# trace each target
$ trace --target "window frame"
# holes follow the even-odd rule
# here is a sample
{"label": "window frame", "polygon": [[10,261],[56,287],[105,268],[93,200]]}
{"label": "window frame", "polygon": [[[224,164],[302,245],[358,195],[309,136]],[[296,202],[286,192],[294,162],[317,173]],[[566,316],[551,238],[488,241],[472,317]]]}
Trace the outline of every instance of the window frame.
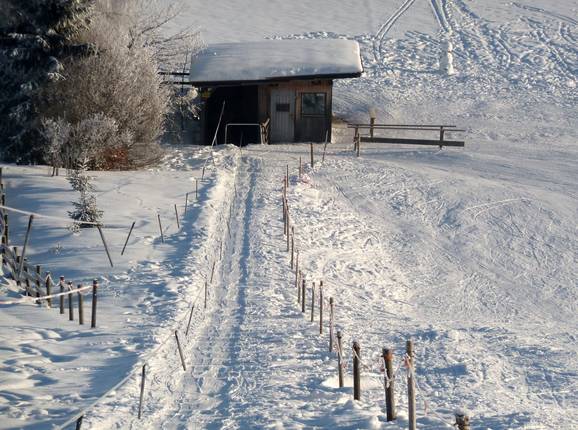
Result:
{"label": "window frame", "polygon": [[[308,117],[321,118],[327,115],[327,92],[318,92],[311,91],[309,92],[301,92],[301,117]],[[323,96],[323,113],[306,113],[304,109],[305,103],[304,105],[304,100],[305,96],[310,96],[308,95],[312,95],[316,98],[319,94]]]}

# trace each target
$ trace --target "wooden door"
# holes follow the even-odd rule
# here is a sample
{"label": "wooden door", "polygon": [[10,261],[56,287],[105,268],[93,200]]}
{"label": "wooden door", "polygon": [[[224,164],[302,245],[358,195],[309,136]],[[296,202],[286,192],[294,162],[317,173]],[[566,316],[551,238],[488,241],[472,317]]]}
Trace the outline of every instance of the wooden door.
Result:
{"label": "wooden door", "polygon": [[276,89],[276,88],[271,91],[271,140],[273,143],[294,142],[295,94],[294,90],[284,89]]}

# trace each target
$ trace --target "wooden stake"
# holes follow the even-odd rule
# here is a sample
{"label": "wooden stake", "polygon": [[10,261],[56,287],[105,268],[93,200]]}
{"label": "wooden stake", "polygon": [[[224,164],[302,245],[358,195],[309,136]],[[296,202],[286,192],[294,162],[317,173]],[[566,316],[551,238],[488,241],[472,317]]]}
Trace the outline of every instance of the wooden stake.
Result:
{"label": "wooden stake", "polygon": [[386,409],[387,421],[392,421],[396,419],[395,399],[394,390],[393,358],[393,352],[389,349],[383,348],[382,353],[384,361],[385,367],[384,371],[385,387],[385,397]]}
{"label": "wooden stake", "polygon": [[333,297],[330,297],[329,301],[330,305],[330,311],[329,332],[329,353],[333,352],[333,347],[334,321],[334,301]]}
{"label": "wooden stake", "polygon": [[26,252],[30,234],[34,217],[34,215],[30,215],[29,218],[28,224],[25,236],[24,244],[22,249],[22,253],[20,257],[20,263],[18,273],[18,279],[20,279],[22,273],[24,262]]}
{"label": "wooden stake", "polygon": [[184,371],[186,371],[186,366],[185,361],[182,350],[178,335],[178,331],[176,329],[175,332],[175,337],[182,365]]}
{"label": "wooden stake", "polygon": [[93,280],[92,297],[92,304],[91,323],[91,328],[96,328],[97,305],[97,298],[98,282],[95,278],[95,280]]}
{"label": "wooden stake", "polygon": [[199,179],[195,178],[195,201],[198,201],[198,180]]}
{"label": "wooden stake", "polygon": [[37,297],[41,297],[42,293],[41,292],[40,280],[41,274],[41,267],[40,265],[36,265],[36,278],[35,282],[37,291]]}
{"label": "wooden stake", "polygon": [[194,312],[195,306],[193,303],[191,310],[187,326],[185,334],[186,338],[188,335],[189,330],[191,323],[193,314]]}
{"label": "wooden stake", "polygon": [[[60,314],[64,314],[64,297],[62,294],[59,298],[60,312]],[[65,292],[64,291],[64,286],[65,280],[64,276],[60,276],[59,280],[60,292],[61,293]]]}
{"label": "wooden stake", "polygon": [[[50,274],[50,272],[46,272],[45,285],[47,296],[50,296],[52,293],[52,282]],[[47,302],[48,307],[51,307],[52,305],[52,299],[48,297]]]}
{"label": "wooden stake", "polygon": [[101,239],[103,243],[104,247],[106,253],[111,267],[114,267],[109,250],[109,249],[100,225],[97,225],[97,228],[99,232]]}
{"label": "wooden stake", "polygon": [[321,336],[323,333],[323,281],[320,281],[319,294],[319,332]]}
{"label": "wooden stake", "polygon": [[207,284],[208,284],[206,280],[205,282],[204,289],[204,309],[208,308],[207,307],[208,290],[207,287],[208,287]]}
{"label": "wooden stake", "polygon": [[301,178],[302,174],[302,158],[300,155],[299,160],[299,178]]}
{"label": "wooden stake", "polygon": [[188,204],[188,197],[189,193],[187,191],[185,199],[185,203],[184,214],[188,213],[187,212]]}
{"label": "wooden stake", "polygon": [[416,419],[416,408],[415,377],[414,370],[415,372],[414,359],[413,348],[413,344],[411,340],[407,340],[406,345],[406,357],[408,364],[408,374],[407,378],[408,396],[408,412],[409,430],[416,430],[417,426]]}
{"label": "wooden stake", "polygon": [[69,317],[69,321],[73,321],[74,320],[73,311],[73,294],[72,292],[73,286],[72,282],[68,282],[68,286],[69,294],[67,295],[68,299]]}
{"label": "wooden stake", "polygon": [[83,420],[83,416],[81,416],[77,419],[76,423],[75,430],[81,430],[81,428]]}
{"label": "wooden stake", "polygon": [[138,415],[138,419],[141,419],[142,414],[142,410],[144,393],[145,386],[146,372],[146,364],[143,364],[142,369],[141,379],[140,394],[139,402]]}
{"label": "wooden stake", "polygon": [[313,149],[313,143],[310,143],[310,160],[311,168],[315,167],[314,166],[314,162]]}
{"label": "wooden stake", "polygon": [[313,281],[312,285],[311,294],[311,322],[314,322],[314,316],[315,298],[315,284]]}
{"label": "wooden stake", "polygon": [[302,280],[302,284],[301,295],[302,313],[305,313],[305,299],[306,287],[306,283],[305,279]]}
{"label": "wooden stake", "polygon": [[132,232],[134,228],[136,221],[133,221],[132,225],[131,226],[127,237],[121,252],[121,256],[124,254],[126,247],[130,238]]}
{"label": "wooden stake", "polygon": [[174,208],[177,225],[177,228],[180,229],[180,223],[178,213],[177,206],[178,205],[174,204]]}
{"label": "wooden stake", "polygon": [[294,261],[294,226],[291,226],[291,262],[290,266],[292,270],[293,269]]}
{"label": "wooden stake", "polygon": [[360,400],[361,393],[360,378],[360,345],[356,340],[353,344],[353,392],[354,400]]}
{"label": "wooden stake", "polygon": [[337,336],[338,350],[338,375],[339,387],[343,389],[344,383],[343,373],[342,358],[343,360],[342,353],[342,335],[341,331],[338,330],[336,336]]}
{"label": "wooden stake", "polygon": [[295,287],[298,292],[298,298],[299,296],[299,251],[296,252],[295,272]]}
{"label": "wooden stake", "polygon": [[[82,292],[77,292],[78,298],[78,310],[79,320],[79,324],[82,325],[84,324],[83,302],[83,297]],[[77,290],[83,287],[81,284],[78,284],[77,286]]]}
{"label": "wooden stake", "polygon": [[210,282],[212,285],[214,275],[215,267],[216,262],[214,261],[213,261],[211,273]]}
{"label": "wooden stake", "polygon": [[160,214],[157,214],[158,221],[159,227],[161,238],[162,243],[164,243],[164,236],[161,221]]}
{"label": "wooden stake", "polygon": [[456,420],[456,424],[455,424],[458,428],[458,430],[470,430],[470,420],[469,416],[462,412],[457,412],[455,415]]}

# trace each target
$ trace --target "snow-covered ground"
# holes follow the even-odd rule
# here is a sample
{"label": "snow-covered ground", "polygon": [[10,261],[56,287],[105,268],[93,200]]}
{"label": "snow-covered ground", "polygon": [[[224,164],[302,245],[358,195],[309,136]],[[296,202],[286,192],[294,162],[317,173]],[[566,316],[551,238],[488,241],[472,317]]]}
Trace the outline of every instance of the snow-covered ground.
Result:
{"label": "snow-covered ground", "polygon": [[[578,93],[578,4],[572,0],[557,1],[369,0],[345,5],[334,0],[284,2],[259,0],[245,7],[228,0],[213,8],[197,0],[181,21],[202,25],[208,43],[268,38],[350,38],[360,42],[366,74],[363,78],[336,83],[334,111],[343,119],[367,121],[368,108],[377,108],[379,121],[406,123],[454,123],[468,129],[465,149],[363,146],[360,159],[353,157],[349,131],[337,128],[325,159],[300,180],[296,175],[299,156],[308,160],[308,145],[217,149],[201,191],[201,200],[184,218],[180,231],[173,222],[174,202],[182,206],[209,152],[201,149],[177,151],[166,167],[155,172],[99,174],[96,183],[116,264],[111,272],[94,231],[77,237],[38,219],[29,258],[81,282],[102,274],[102,323],[94,333],[36,306],[0,307],[2,344],[0,382],[1,428],[43,428],[63,422],[134,370],[135,376],[84,417],[87,428],[405,428],[406,422],[403,377],[397,380],[400,418],[395,425],[383,422],[383,393],[377,368],[364,374],[362,402],[351,402],[351,388],[337,389],[335,355],[327,352],[327,337],[300,312],[284,243],[280,203],[281,181],[287,163],[290,167],[289,201],[301,266],[309,282],[324,280],[325,296],[336,298],[336,324],[343,329],[347,361],[353,338],[359,341],[368,366],[383,347],[394,347],[398,364],[406,338],[416,342],[419,428],[449,428],[455,407],[469,409],[476,429],[572,429],[578,427],[577,363],[578,289],[575,273],[578,261]],[[63,178],[48,178],[45,169],[5,167],[10,205],[61,217],[75,197]],[[186,342],[187,372],[182,371],[171,333],[177,327],[183,331],[189,305],[201,291],[213,261],[218,261],[206,312],[198,312]],[[139,362],[146,357],[149,369],[142,422],[136,420]],[[455,76],[438,73],[439,46],[448,40],[453,46]],[[128,228],[135,219],[139,227],[125,259],[118,258]],[[167,220],[167,243],[159,243],[156,221],[157,211]],[[12,230],[15,243],[21,242],[26,219],[16,216]],[[151,355],[156,345],[167,338],[169,342]]]}

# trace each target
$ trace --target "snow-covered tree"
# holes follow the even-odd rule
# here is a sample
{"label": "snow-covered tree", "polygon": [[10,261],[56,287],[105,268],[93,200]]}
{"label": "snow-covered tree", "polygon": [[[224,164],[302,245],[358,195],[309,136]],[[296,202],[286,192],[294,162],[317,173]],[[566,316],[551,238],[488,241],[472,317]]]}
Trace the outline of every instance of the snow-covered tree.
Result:
{"label": "snow-covered tree", "polygon": [[88,44],[75,42],[74,37],[88,25],[88,14],[93,0],[0,0],[0,101],[0,157],[11,161],[24,162],[39,161],[44,151],[39,145],[43,137],[40,131],[40,121],[36,101],[39,91],[49,83],[61,78],[63,59],[85,55],[91,48]]}
{"label": "snow-covered tree", "polygon": [[67,178],[73,189],[79,192],[80,196],[78,202],[72,202],[74,210],[68,212],[70,217],[77,222],[80,228],[93,227],[94,225],[88,223],[101,223],[103,211],[98,209],[96,202],[96,198],[93,193],[94,188],[91,182],[92,178],[88,174],[88,161],[85,159],[78,162],[74,169],[70,170]]}

